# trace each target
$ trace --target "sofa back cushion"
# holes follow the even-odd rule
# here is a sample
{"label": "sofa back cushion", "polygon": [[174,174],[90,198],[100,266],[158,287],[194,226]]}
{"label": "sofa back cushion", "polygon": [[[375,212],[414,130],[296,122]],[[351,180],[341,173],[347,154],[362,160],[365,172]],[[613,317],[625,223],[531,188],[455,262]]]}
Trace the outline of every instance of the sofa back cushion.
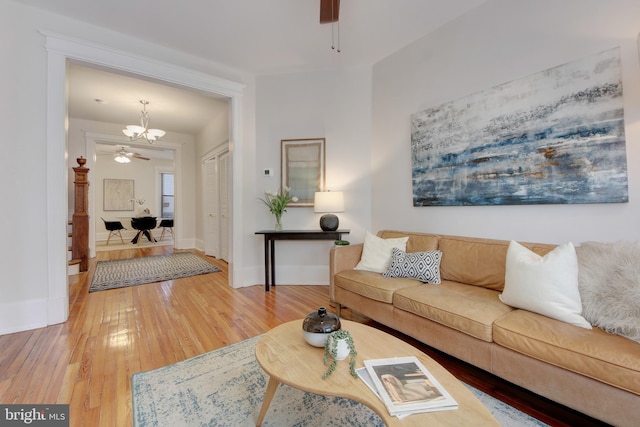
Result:
{"label": "sofa back cushion", "polygon": [[[506,256],[510,241],[467,237],[449,236],[441,236],[439,242],[439,248],[443,253],[441,264],[441,274],[442,280],[449,280],[487,288],[502,291],[504,287]],[[557,245],[524,243],[522,244],[539,255],[543,256],[557,246]]]}
{"label": "sofa back cushion", "polygon": [[[441,279],[479,286],[499,291],[503,290],[504,286],[506,259],[506,252],[511,241],[457,236],[453,236],[386,230],[378,231],[378,236],[385,239],[409,236],[405,252],[418,252],[435,250],[439,249],[443,253],[440,268]],[[546,244],[524,243],[521,244],[539,255],[543,256],[556,247],[556,245]]]}
{"label": "sofa back cushion", "polygon": [[504,286],[506,257],[509,241],[491,240],[449,236],[440,238],[439,248],[443,253],[441,264],[441,273],[442,279],[468,284],[501,291]]}
{"label": "sofa back cushion", "polygon": [[409,240],[407,241],[406,250],[407,253],[414,252],[425,252],[439,249],[438,248],[438,244],[439,236],[434,234],[418,233],[411,233],[399,231],[383,230],[378,233],[378,236],[385,239],[409,236]]}

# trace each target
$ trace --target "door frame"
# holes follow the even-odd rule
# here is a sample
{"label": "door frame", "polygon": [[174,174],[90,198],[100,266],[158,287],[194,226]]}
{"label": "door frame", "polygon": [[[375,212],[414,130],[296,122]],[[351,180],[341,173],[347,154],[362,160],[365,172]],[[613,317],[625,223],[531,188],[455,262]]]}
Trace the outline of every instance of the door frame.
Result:
{"label": "door frame", "polygon": [[[46,150],[47,176],[46,190],[47,220],[47,321],[48,325],[65,322],[69,314],[69,291],[67,255],[68,189],[68,169],[74,165],[68,159],[67,122],[67,95],[68,61],[77,61],[214,94],[230,97],[230,152],[232,156],[232,212],[242,212],[242,157],[233,153],[242,153],[243,136],[241,122],[242,112],[242,98],[245,85],[212,75],[114,48],[100,45],[52,32],[40,30],[45,39],[45,48],[47,52]],[[234,286],[241,266],[243,226],[241,221],[232,221],[232,232],[229,271],[229,283]]]}
{"label": "door frame", "polygon": [[[117,136],[91,132],[85,132],[85,151],[87,158],[86,167],[91,170],[95,170],[96,152],[96,143],[110,144],[115,146],[120,145],[128,145],[132,147],[137,145],[131,142],[128,137]],[[88,213],[90,218],[89,225],[89,257],[92,258],[96,256],[96,197],[95,195],[97,182],[89,186],[88,202]],[[154,146],[171,149],[174,152],[173,157],[174,166],[172,171],[175,176],[174,186],[180,188],[183,182],[182,161],[183,157],[182,150],[182,144],[164,140],[164,141],[155,141]],[[174,203],[176,211],[175,216],[176,223],[174,241],[174,247],[181,250],[182,234],[182,212],[183,206],[181,190],[177,196]]]}

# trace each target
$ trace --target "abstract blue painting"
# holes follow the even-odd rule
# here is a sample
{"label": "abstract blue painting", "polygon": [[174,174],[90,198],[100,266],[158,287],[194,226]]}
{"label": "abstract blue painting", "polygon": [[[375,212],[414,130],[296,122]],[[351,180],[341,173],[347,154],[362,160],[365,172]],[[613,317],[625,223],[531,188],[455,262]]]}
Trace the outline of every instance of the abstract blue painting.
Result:
{"label": "abstract blue painting", "polygon": [[412,135],[411,139],[413,198],[413,206],[502,205],[592,203],[628,203],[627,170],[619,48],[615,48],[584,59],[565,64],[416,113],[411,116]]}

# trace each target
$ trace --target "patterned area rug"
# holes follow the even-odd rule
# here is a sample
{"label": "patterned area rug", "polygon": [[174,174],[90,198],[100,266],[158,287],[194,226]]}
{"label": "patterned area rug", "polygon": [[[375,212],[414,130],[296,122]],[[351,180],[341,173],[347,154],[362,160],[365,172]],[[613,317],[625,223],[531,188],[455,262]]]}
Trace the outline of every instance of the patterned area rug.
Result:
{"label": "patterned area rug", "polygon": [[221,271],[219,269],[197,255],[186,252],[118,260],[104,261],[98,261],[89,292],[111,289],[170,280]]}
{"label": "patterned area rug", "polygon": [[[151,371],[134,374],[132,378],[133,410],[134,427],[158,426],[226,426],[235,427],[254,426],[261,406],[268,378],[255,359],[254,351],[258,336],[172,365]],[[304,392],[285,385],[280,385],[267,412],[263,426],[384,426],[382,420],[371,410],[363,405],[347,399],[327,397]],[[480,391],[468,386],[500,423],[504,427],[515,427],[544,426],[547,425]]]}

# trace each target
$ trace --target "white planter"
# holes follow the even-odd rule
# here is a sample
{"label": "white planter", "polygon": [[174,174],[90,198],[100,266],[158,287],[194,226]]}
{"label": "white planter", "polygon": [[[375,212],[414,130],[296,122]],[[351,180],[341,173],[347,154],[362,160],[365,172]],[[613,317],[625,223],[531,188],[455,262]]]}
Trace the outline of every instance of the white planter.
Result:
{"label": "white planter", "polygon": [[343,360],[349,355],[350,351],[349,347],[347,343],[346,339],[340,339],[336,341],[332,338],[330,338],[329,350],[332,354],[333,347],[337,345],[337,351],[336,360]]}

